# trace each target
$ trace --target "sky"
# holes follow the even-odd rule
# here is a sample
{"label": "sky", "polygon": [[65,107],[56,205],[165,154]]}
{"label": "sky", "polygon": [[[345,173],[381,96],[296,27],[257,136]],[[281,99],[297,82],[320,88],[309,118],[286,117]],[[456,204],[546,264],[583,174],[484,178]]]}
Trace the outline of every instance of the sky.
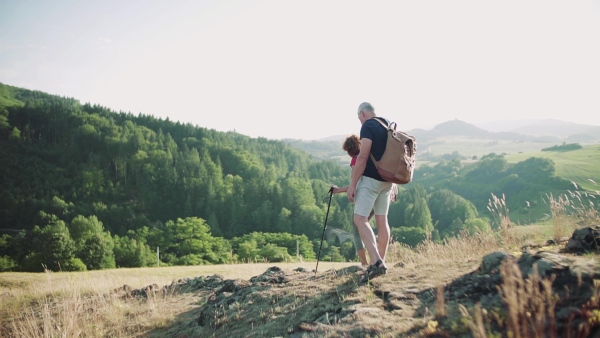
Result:
{"label": "sky", "polygon": [[235,131],[252,137],[314,139],[359,132],[360,124],[356,114],[359,103],[369,101],[378,115],[397,122],[399,130],[430,129],[437,124],[456,119],[475,124],[499,120],[526,119],[553,119],[600,126],[600,0],[516,0],[488,1],[474,0],[390,1],[322,0],[126,0],[54,0],[0,0],[0,83],[72,98],[84,103],[98,104],[117,112],[139,113],[221,131]]}

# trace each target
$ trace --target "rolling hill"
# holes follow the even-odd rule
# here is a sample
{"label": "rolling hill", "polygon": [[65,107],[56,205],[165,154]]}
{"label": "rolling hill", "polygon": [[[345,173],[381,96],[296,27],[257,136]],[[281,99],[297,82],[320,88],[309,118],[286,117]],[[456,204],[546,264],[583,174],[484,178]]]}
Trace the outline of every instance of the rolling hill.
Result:
{"label": "rolling hill", "polygon": [[[452,120],[437,125],[430,130],[420,129],[409,130],[408,133],[416,137],[418,146],[418,160],[421,164],[429,162],[437,162],[439,157],[445,154],[457,153],[467,158],[478,158],[489,153],[506,154],[515,154],[533,152],[538,152],[545,148],[564,143],[578,143],[583,146],[587,145],[600,144],[600,126],[586,125],[554,120],[502,121],[492,130],[459,120]],[[341,163],[347,163],[347,156],[340,146],[347,135],[333,135],[322,139],[309,141],[293,139],[284,139],[285,143],[308,152],[318,158],[337,160]]]}

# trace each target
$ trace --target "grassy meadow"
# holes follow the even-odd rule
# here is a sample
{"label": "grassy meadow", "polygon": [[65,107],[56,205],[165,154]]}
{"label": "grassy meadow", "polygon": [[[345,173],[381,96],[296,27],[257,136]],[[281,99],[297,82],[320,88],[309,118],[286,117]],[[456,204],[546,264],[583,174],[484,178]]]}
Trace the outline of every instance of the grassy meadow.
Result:
{"label": "grassy meadow", "polygon": [[427,147],[423,146],[418,148],[417,159],[418,160],[419,153],[423,153],[430,152],[437,155],[450,154],[456,151],[460,154],[470,158],[474,156],[480,157],[491,153],[504,154],[534,153],[540,151],[544,148],[550,147],[557,144],[551,143],[523,142],[506,140],[496,141],[485,139],[479,139],[463,136],[449,136],[442,139],[436,140],[429,143]]}
{"label": "grassy meadow", "polygon": [[510,163],[515,163],[523,161],[531,157],[537,157],[550,159],[555,163],[556,175],[562,177],[566,178],[576,183],[579,187],[592,192],[600,191],[600,145],[593,145],[591,146],[586,146],[581,149],[567,152],[553,151],[539,151],[523,153],[510,154],[506,156],[506,160]]}
{"label": "grassy meadow", "polygon": [[[431,152],[437,154],[449,154],[455,151],[470,158],[474,156],[480,157],[491,153],[504,154],[507,161],[514,164],[532,157],[550,158],[555,163],[556,175],[571,180],[587,191],[600,191],[600,186],[595,183],[600,183],[600,145],[588,145],[579,150],[563,152],[559,151],[540,151],[557,144],[552,144],[525,142],[512,142],[508,141],[496,142],[458,137],[451,137],[446,140],[433,145],[425,149],[420,149],[420,152]],[[425,161],[420,161],[417,154],[417,165],[427,164],[436,165]],[[472,164],[473,160],[468,160],[464,162]]]}

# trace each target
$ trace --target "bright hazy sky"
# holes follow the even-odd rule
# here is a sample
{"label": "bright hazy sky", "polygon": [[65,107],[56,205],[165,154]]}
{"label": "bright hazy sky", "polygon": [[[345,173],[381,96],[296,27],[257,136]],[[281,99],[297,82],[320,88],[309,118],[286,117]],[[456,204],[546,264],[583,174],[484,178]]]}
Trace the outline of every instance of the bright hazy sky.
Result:
{"label": "bright hazy sky", "polygon": [[252,137],[317,139],[334,135],[357,133],[360,127],[355,110],[365,100],[374,104],[377,114],[397,122],[400,129],[427,128],[456,118],[471,123],[509,119],[556,119],[600,126],[600,0],[404,1],[303,0],[285,1],[220,0],[200,1],[117,0],[83,1],[0,0],[0,83],[70,97],[118,111],[147,114],[222,131],[233,130]]}

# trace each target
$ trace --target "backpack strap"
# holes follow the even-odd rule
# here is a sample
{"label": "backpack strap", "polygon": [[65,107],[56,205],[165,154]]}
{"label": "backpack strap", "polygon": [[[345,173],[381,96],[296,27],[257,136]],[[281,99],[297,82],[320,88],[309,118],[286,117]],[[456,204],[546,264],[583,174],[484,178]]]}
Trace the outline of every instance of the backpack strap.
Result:
{"label": "backpack strap", "polygon": [[[377,117],[373,117],[373,119],[377,121],[383,126],[387,129],[397,130],[396,129],[396,122],[391,122],[388,124],[387,125],[381,120]],[[393,128],[392,126],[393,124]]]}
{"label": "backpack strap", "polygon": [[[377,117],[373,117],[372,119],[373,119],[380,123],[386,130],[386,133],[388,130],[392,130],[395,131],[396,129],[396,124],[395,122],[391,122],[388,124],[385,123]],[[378,161],[376,161],[371,151],[370,154],[369,154],[372,161],[375,165],[377,168],[377,165]],[[392,126],[393,124],[393,128]]]}

